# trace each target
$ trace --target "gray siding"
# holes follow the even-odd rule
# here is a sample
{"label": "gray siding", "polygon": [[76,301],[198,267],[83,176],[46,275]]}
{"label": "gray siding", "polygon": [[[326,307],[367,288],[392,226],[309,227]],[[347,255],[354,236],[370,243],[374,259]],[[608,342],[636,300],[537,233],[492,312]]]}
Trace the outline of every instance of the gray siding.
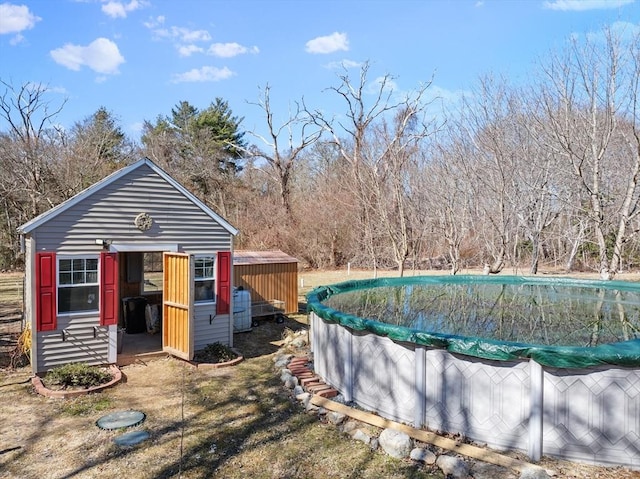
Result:
{"label": "gray siding", "polygon": [[[60,214],[53,220],[43,224],[32,232],[39,250],[48,250],[63,253],[85,253],[101,251],[101,246],[95,244],[95,239],[108,239],[115,245],[122,243],[133,244],[178,243],[184,253],[207,253],[231,249],[232,238],[229,232],[147,166],[142,166],[94,193],[89,197]],[[133,221],[140,212],[145,212],[153,218],[153,226],[147,231],[139,231]]]}
{"label": "gray siding", "polygon": [[[108,327],[99,327],[99,318],[90,316],[76,317],[70,317],[58,316],[57,331],[43,332],[37,333],[37,348],[39,352],[38,363],[38,371],[45,371],[57,366],[73,362],[82,362],[93,365],[109,364],[108,352],[109,340]],[[63,342],[63,331],[66,331],[65,339]],[[94,338],[94,326],[96,328]]]}
{"label": "gray siding", "polygon": [[[216,316],[215,311],[215,305],[194,305],[194,318],[195,338],[194,351],[203,349],[209,344],[218,342],[232,347],[232,338],[229,333],[230,329],[230,320],[229,315],[222,315]],[[210,315],[212,319],[210,324]]]}

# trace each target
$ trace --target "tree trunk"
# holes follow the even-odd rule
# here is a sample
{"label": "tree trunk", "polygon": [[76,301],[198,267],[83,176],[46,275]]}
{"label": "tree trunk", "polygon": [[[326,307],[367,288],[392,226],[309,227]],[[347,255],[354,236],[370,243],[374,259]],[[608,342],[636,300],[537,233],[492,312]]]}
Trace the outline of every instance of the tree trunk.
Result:
{"label": "tree trunk", "polygon": [[537,274],[538,270],[539,257],[540,241],[539,235],[533,233],[530,237],[532,244],[531,262],[530,269],[530,274],[535,275]]}

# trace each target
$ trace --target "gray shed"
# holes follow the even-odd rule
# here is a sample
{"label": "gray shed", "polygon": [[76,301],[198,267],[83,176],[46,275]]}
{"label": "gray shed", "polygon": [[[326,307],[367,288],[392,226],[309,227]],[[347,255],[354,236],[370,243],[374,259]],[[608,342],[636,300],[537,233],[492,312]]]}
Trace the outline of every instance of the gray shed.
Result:
{"label": "gray shed", "polygon": [[146,157],[117,171],[75,196],[21,226],[19,230],[22,236],[25,254],[25,316],[32,331],[31,360],[34,373],[43,372],[56,366],[68,363],[108,364],[117,362],[119,333],[148,333],[150,325],[161,332],[158,336],[163,350],[185,359],[192,359],[195,351],[215,342],[233,346],[232,246],[237,230]]}

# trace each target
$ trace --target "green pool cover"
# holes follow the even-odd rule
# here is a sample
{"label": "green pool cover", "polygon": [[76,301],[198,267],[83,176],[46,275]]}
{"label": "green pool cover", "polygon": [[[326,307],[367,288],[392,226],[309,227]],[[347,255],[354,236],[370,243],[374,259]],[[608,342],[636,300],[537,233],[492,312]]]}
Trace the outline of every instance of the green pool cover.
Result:
{"label": "green pool cover", "polygon": [[[464,276],[422,276],[403,278],[384,278],[348,281],[333,285],[319,287],[307,294],[307,308],[323,319],[354,330],[367,331],[401,342],[407,342],[434,348],[445,349],[450,352],[491,360],[503,361],[532,359],[545,366],[559,368],[584,368],[602,365],[636,368],[640,367],[640,331],[638,327],[638,312],[640,308],[640,283],[620,281],[602,281],[559,278],[543,278],[512,276]],[[439,285],[443,284],[472,285],[484,284],[549,286],[558,291],[564,288],[579,288],[595,295],[603,291],[612,291],[616,294],[624,294],[625,307],[634,315],[629,327],[633,339],[590,346],[570,346],[535,344],[513,341],[508,341],[423,330],[415,327],[389,323],[336,310],[324,304],[330,297],[344,293],[384,287],[400,287],[420,285]],[[574,297],[569,302],[578,302]]]}

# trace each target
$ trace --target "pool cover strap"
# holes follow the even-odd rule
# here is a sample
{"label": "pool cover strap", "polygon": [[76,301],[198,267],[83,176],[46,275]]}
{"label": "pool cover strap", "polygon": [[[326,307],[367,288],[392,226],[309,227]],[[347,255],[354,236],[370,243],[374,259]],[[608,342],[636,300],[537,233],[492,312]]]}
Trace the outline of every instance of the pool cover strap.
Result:
{"label": "pool cover strap", "polygon": [[[539,279],[528,277],[446,276],[423,276],[407,278],[383,278],[345,282],[334,285],[316,288],[307,295],[307,307],[321,318],[355,330],[368,331],[395,341],[413,343],[434,348],[445,349],[450,352],[489,360],[508,361],[527,359],[532,359],[545,366],[559,368],[583,368],[604,365],[611,365],[636,368],[640,366],[640,339],[600,345],[592,347],[566,346],[549,346],[503,341],[482,338],[427,332],[403,326],[393,325],[340,312],[321,303],[332,295],[344,292],[384,286],[400,286],[411,284],[446,282],[452,284],[462,284],[471,282],[520,283],[530,283],[549,284],[549,278]],[[640,286],[636,284],[618,281],[603,281],[569,280],[559,278],[552,281],[553,284],[589,285],[624,290],[638,290]]]}

